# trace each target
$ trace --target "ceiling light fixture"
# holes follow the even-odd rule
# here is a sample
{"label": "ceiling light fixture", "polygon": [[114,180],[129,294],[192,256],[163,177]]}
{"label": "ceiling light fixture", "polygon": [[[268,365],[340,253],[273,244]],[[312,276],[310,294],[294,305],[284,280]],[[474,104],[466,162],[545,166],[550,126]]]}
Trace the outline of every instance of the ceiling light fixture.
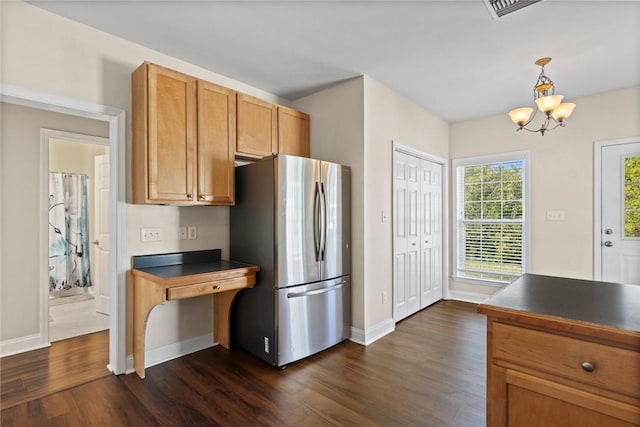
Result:
{"label": "ceiling light fixture", "polygon": [[[575,107],[575,103],[562,103],[563,95],[555,95],[555,87],[553,82],[545,73],[544,67],[551,61],[551,58],[546,57],[536,60],[535,64],[541,67],[541,72],[534,87],[534,99],[536,106],[536,111],[529,107],[518,108],[509,112],[512,121],[519,126],[517,131],[524,130],[531,132],[540,132],[542,136],[548,131],[555,129],[559,126],[565,127],[565,121],[572,113]],[[546,116],[540,128],[536,129],[530,129],[525,126],[530,125],[538,110],[542,111]]]}

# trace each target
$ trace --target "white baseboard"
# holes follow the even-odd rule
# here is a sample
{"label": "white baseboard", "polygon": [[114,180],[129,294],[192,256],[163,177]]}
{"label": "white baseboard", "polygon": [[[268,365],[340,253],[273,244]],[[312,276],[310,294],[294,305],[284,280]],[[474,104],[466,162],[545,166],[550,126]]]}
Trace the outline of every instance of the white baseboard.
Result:
{"label": "white baseboard", "polygon": [[483,293],[478,293],[466,291],[449,290],[447,294],[447,299],[460,301],[474,303],[478,304],[482,302],[491,296]]}
{"label": "white baseboard", "polygon": [[[149,350],[145,351],[145,368],[153,366],[182,356],[205,349],[217,344],[213,342],[212,334],[209,333],[186,340]],[[128,354],[126,364],[126,374],[134,372],[133,361],[133,356]]]}
{"label": "white baseboard", "polygon": [[392,319],[388,319],[364,330],[351,326],[351,335],[350,340],[359,344],[367,346],[372,343],[395,330],[395,323]]}
{"label": "white baseboard", "polygon": [[0,357],[3,357],[43,348],[49,347],[51,343],[43,342],[41,334],[33,334],[0,342]]}

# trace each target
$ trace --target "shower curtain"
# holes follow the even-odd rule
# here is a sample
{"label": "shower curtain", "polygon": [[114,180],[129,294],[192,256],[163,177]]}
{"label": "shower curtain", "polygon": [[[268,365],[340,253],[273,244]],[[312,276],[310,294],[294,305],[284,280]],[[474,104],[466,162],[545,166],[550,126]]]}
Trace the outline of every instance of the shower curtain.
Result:
{"label": "shower curtain", "polygon": [[55,172],[49,172],[49,291],[67,290],[73,288],[91,286],[89,256],[87,190],[87,175]]}

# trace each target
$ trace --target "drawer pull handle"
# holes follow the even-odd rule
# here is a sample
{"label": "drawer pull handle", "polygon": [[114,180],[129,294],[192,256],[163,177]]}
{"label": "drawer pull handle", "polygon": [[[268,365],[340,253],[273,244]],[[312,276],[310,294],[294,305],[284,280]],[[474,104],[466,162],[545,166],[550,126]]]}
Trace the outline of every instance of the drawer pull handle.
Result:
{"label": "drawer pull handle", "polygon": [[220,285],[215,285],[214,288],[216,290],[218,290],[222,288],[222,286]]}
{"label": "drawer pull handle", "polygon": [[582,369],[587,372],[593,372],[595,369],[594,365],[592,363],[588,362],[583,362],[581,365]]}

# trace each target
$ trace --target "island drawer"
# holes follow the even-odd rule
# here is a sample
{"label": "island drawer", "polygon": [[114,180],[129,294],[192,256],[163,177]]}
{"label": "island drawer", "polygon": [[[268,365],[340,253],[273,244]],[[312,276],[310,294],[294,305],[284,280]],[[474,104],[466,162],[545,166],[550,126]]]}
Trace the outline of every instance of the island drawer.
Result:
{"label": "island drawer", "polygon": [[493,334],[492,343],[494,359],[505,361],[538,371],[577,381],[594,387],[603,388],[640,399],[640,353],[625,349],[581,340],[497,322],[493,322],[492,327]]}
{"label": "island drawer", "polygon": [[255,282],[255,275],[244,276],[216,281],[173,287],[166,289],[166,300],[174,300],[194,297],[202,295],[212,294],[254,286]]}

